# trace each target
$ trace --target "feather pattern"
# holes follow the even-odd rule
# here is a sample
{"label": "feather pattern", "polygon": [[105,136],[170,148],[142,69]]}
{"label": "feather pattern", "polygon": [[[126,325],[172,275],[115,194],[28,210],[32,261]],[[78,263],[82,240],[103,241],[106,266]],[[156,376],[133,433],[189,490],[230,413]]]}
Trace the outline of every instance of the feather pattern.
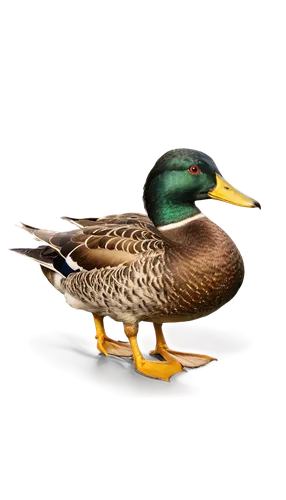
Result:
{"label": "feather pattern", "polygon": [[234,296],[242,283],[244,272],[242,259],[235,245],[225,232],[205,217],[197,218],[179,227],[160,232],[146,215],[136,214],[123,214],[94,219],[68,219],[78,225],[77,229],[67,232],[60,232],[43,230],[24,225],[23,228],[48,245],[39,249],[37,254],[28,253],[45,267],[60,273],[63,278],[57,282],[50,271],[45,274],[51,283],[64,293],[68,303],[74,307],[90,311],[102,316],[107,315],[118,321],[136,323],[143,320],[159,322],[191,320],[209,314],[220,307]]}
{"label": "feather pattern", "polygon": [[[83,219],[76,219],[81,221],[81,228],[72,231],[64,232],[59,232],[35,228],[22,223],[23,228],[35,236],[35,238],[44,242],[57,251],[66,261],[73,270],[87,270],[98,269],[109,266],[113,267],[125,263],[130,263],[136,259],[140,253],[152,251],[159,251],[163,249],[164,245],[162,237],[147,216],[141,215],[138,221],[138,214],[124,214],[121,216],[112,216],[94,220],[92,225],[84,225]],[[91,223],[91,218],[87,220]]]}
{"label": "feather pattern", "polygon": [[[63,285],[68,295],[79,298],[81,307],[102,315],[109,315],[115,320],[132,322],[143,321],[178,321],[194,319],[211,313],[220,307],[234,296],[242,283],[244,272],[242,259],[235,245],[225,232],[205,217],[193,221],[178,229],[163,234],[156,229],[149,231],[151,221],[144,217],[140,222],[140,228],[134,229],[134,222],[131,226],[129,217],[127,226],[122,226],[122,218],[118,216],[119,226],[111,228],[105,224],[104,230],[94,227],[91,232],[97,237],[102,237],[101,241],[90,239],[87,245],[115,249],[129,251],[134,258],[115,267],[109,266],[91,270],[85,273],[80,273],[76,276],[70,275]],[[139,241],[139,248],[135,246]]]}

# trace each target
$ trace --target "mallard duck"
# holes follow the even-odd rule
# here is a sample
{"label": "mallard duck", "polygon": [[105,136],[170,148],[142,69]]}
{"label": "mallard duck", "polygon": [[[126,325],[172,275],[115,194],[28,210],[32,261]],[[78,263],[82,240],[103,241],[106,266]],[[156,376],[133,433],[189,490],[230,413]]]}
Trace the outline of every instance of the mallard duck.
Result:
{"label": "mallard duck", "polygon": [[[246,207],[260,207],[258,202],[235,189],[223,178],[213,160],[203,152],[187,149],[176,149],[166,153],[158,160],[148,176],[144,188],[143,200],[148,215],[129,213],[89,219],[63,218],[76,225],[77,229],[66,232],[60,232],[40,229],[24,224],[23,228],[45,244],[35,249],[12,249],[37,261],[49,282],[63,295],[70,306],[93,313],[96,330],[97,348],[103,354],[124,357],[132,357],[137,371],[144,375],[168,381],[173,374],[183,371],[183,367],[196,367],[204,365],[215,359],[207,355],[185,353],[172,350],[167,346],[162,330],[162,323],[188,321],[203,317],[215,311],[232,299],[242,285],[244,274],[243,260],[235,244],[225,232],[200,212],[195,202],[210,198]],[[142,321],[152,322],[155,328],[156,346],[150,353],[156,360],[145,359],[137,344],[138,325]],[[106,335],[103,322],[105,315],[123,323],[128,342],[114,341]]]}

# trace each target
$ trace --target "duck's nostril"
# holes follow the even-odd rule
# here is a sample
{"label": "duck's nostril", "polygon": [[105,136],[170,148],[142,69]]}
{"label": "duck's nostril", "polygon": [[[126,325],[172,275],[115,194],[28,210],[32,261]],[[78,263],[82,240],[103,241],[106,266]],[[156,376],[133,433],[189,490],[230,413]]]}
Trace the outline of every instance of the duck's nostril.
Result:
{"label": "duck's nostril", "polygon": [[230,188],[228,186],[224,186],[224,189],[229,190]]}

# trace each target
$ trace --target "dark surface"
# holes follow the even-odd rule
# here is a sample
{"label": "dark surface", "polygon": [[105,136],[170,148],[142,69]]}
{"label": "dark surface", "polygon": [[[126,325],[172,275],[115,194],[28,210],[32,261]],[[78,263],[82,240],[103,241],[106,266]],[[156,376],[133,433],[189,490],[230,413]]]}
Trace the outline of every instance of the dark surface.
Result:
{"label": "dark surface", "polygon": [[[54,332],[50,334],[36,335],[29,340],[29,344],[33,352],[55,367],[65,371],[84,381],[120,396],[138,398],[186,398],[195,396],[199,392],[199,388],[191,381],[190,373],[183,373],[173,376],[169,383],[144,376],[136,371],[132,358],[122,358],[109,355],[107,358],[96,350],[94,342],[87,337],[67,332]],[[207,328],[184,325],[177,327],[171,326],[166,332],[168,340],[174,348],[189,351],[193,350],[206,352],[214,355],[219,359],[244,352],[251,346],[252,341],[240,334]],[[142,340],[142,348],[145,353],[154,345],[154,338],[145,335]]]}

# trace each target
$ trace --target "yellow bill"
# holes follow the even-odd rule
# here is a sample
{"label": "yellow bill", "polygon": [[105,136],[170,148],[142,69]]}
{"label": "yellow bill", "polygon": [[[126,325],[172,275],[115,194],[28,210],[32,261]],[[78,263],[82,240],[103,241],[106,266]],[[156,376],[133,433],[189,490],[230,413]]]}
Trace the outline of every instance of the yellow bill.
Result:
{"label": "yellow bill", "polygon": [[247,207],[252,207],[252,208],[256,207],[261,208],[260,204],[255,200],[245,195],[236,189],[223,179],[220,175],[216,174],[216,185],[214,189],[208,192],[208,194],[211,198],[215,199],[240,206]]}

